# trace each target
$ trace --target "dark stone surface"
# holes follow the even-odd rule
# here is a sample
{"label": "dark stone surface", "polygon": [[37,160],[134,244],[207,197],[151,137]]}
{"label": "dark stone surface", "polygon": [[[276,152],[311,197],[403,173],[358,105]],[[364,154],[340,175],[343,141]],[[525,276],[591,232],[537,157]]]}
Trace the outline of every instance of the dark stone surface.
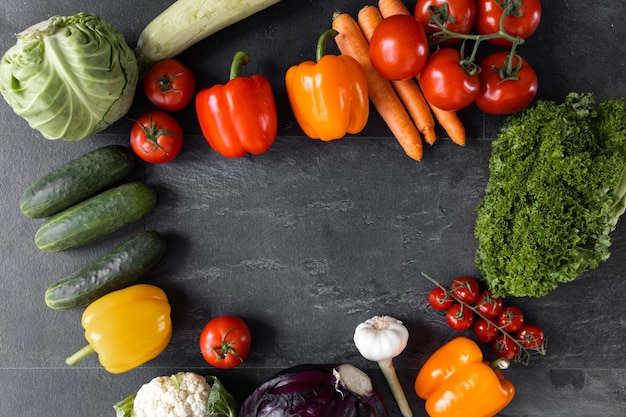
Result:
{"label": "dark stone surface", "polygon": [[[5,102],[0,103],[0,184],[2,227],[0,270],[2,274],[0,344],[0,409],[5,416],[113,416],[112,405],[155,376],[186,370],[218,375],[240,400],[272,373],[295,364],[349,362],[367,370],[385,395],[391,417],[400,415],[376,365],[361,358],[351,341],[355,325],[374,315],[387,314],[403,320],[411,333],[408,349],[394,361],[416,417],[425,415],[422,402],[411,390],[418,369],[431,352],[456,335],[446,327],[443,316],[427,308],[425,296],[432,286],[420,275],[423,271],[445,283],[460,275],[475,275],[473,226],[488,174],[489,147],[505,118],[484,115],[473,107],[460,112],[469,134],[466,148],[455,146],[442,131],[435,145],[427,148],[421,164],[407,158],[375,111],[362,134],[325,144],[305,138],[294,120],[286,99],[283,76],[289,66],[313,58],[317,36],[328,27],[335,8],[355,14],[367,1],[286,0],[199,43],[180,56],[198,76],[199,88],[225,82],[233,53],[243,48],[253,57],[245,71],[265,73],[274,85],[279,111],[279,138],[268,153],[229,161],[213,152],[201,136],[192,107],[176,115],[186,131],[185,147],[177,160],[165,166],[141,165],[133,175],[158,189],[158,208],[146,219],[95,243],[62,253],[42,253],[32,241],[40,221],[24,217],[17,206],[22,191],[35,179],[67,161],[105,144],[127,144],[131,120],[151,108],[139,92],[129,116],[100,134],[77,143],[47,141],[14,114]],[[517,389],[517,396],[501,416],[626,416],[625,306],[624,255],[626,251],[626,227],[621,223],[613,235],[612,257],[601,266],[543,298],[506,300],[523,308],[529,321],[542,325],[549,337],[547,356],[534,358],[528,366],[516,365],[506,373]],[[165,260],[144,280],[160,286],[169,294],[173,309],[174,335],[163,355],[136,370],[120,375],[108,375],[93,356],[75,367],[65,366],[65,357],[85,344],[80,323],[81,310],[54,312],[45,306],[42,295],[49,284],[81,267],[139,231],[149,228],[165,232],[170,243]],[[540,76],[540,97],[560,101],[570,91],[593,92],[598,100],[625,96],[625,3],[620,0],[598,3],[577,0],[544,2],[544,17],[538,31],[520,50]],[[166,1],[48,2],[7,0],[0,5],[0,49],[4,51],[14,44],[13,34],[52,15],[91,12],[109,18],[133,46],[142,28],[171,2]],[[249,322],[254,338],[253,352],[244,365],[232,371],[216,371],[203,361],[196,343],[201,329],[211,316],[237,314]]]}

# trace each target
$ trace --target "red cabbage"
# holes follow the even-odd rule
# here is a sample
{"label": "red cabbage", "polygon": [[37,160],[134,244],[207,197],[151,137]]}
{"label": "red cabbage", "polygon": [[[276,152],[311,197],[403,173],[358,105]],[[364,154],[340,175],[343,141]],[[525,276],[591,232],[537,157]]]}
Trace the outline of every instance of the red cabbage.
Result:
{"label": "red cabbage", "polygon": [[284,370],[259,386],[244,402],[240,410],[239,417],[387,417],[387,413],[381,396],[373,387],[369,378],[364,372],[350,365],[342,365],[335,367],[323,365],[301,365]]}

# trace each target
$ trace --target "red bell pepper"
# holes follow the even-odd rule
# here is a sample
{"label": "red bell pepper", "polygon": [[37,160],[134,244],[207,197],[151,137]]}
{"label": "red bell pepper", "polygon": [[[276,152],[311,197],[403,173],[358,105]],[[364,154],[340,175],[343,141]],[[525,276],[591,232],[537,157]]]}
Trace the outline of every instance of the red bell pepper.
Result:
{"label": "red bell pepper", "polygon": [[249,62],[249,55],[241,50],[235,54],[231,67],[229,81],[225,84],[218,84],[206,89],[200,90],[196,97],[196,112],[203,135],[214,150],[226,157],[233,158],[240,157],[248,153],[261,154],[268,150],[274,142],[277,134],[277,116],[275,100],[271,86],[267,78],[258,74],[247,77],[240,76],[242,66]]}

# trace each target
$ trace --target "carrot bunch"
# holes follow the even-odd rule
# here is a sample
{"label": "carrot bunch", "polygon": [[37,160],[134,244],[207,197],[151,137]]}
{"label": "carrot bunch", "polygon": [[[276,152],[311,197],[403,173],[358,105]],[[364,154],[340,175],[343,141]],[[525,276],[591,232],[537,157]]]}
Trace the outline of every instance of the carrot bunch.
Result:
{"label": "carrot bunch", "polygon": [[428,103],[421,91],[418,80],[414,79],[391,81],[384,78],[372,66],[369,55],[369,42],[376,27],[386,17],[397,14],[411,14],[401,0],[379,0],[378,7],[370,5],[364,6],[359,12],[356,21],[350,14],[337,12],[333,17],[332,26],[338,33],[335,40],[341,53],[355,58],[363,67],[367,76],[370,99],[408,156],[415,160],[421,160],[423,155],[422,134],[426,143],[431,145],[436,141],[435,118],[456,144],[463,146],[466,140],[465,129],[456,112],[442,110]]}

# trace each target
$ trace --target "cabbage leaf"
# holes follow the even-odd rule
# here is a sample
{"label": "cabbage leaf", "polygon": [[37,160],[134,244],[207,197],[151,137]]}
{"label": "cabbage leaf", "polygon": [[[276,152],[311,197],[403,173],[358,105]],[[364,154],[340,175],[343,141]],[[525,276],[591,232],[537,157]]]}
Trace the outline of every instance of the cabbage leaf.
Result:
{"label": "cabbage leaf", "polygon": [[72,16],[57,16],[33,26],[17,35],[17,43],[7,51],[0,62],[0,93],[15,112],[27,121],[32,128],[38,130],[45,138],[77,141],[101,131],[125,115],[131,106],[138,78],[137,62],[134,54],[127,44],[122,34],[118,32],[108,20],[91,14],[80,13]]}

